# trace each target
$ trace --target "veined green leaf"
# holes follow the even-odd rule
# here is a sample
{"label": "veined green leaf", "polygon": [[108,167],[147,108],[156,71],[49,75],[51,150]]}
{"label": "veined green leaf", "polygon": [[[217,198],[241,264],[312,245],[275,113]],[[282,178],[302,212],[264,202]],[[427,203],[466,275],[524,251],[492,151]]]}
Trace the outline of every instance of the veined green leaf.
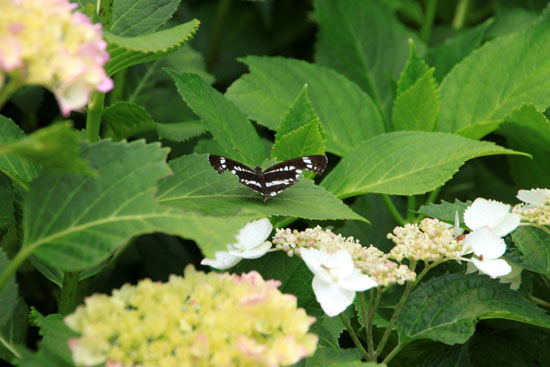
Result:
{"label": "veined green leaf", "polygon": [[[20,360],[22,352],[26,349],[28,327],[28,308],[22,298],[19,296],[13,312],[9,315],[9,319],[0,327],[0,359],[7,361],[15,365]],[[1,312],[4,312],[3,307]]]}
{"label": "veined green leaf", "polygon": [[351,210],[339,200],[326,191],[309,180],[303,178],[295,185],[287,189],[275,197],[270,199],[268,204],[264,205],[261,195],[240,184],[235,176],[228,172],[220,176],[210,165],[206,155],[188,155],[171,161],[170,165],[175,174],[159,183],[158,199],[159,203],[187,210],[198,211],[215,215],[227,215],[243,208],[260,212],[267,216],[279,215],[321,220],[338,219],[345,219],[366,220]]}
{"label": "veined green leaf", "polygon": [[422,42],[398,20],[380,0],[366,0],[362,1],[350,0],[315,0],[315,16],[319,24],[319,30],[317,37],[315,60],[319,63],[329,67],[343,74],[359,85],[364,90],[368,92],[372,99],[384,112],[385,117],[389,118],[394,98],[394,85],[398,79],[409,53],[408,39],[412,39],[422,49]]}
{"label": "veined green leaf", "polygon": [[397,96],[404,92],[412,86],[421,78],[425,75],[429,68],[423,58],[419,55],[413,40],[409,38],[409,57],[406,63],[403,71],[400,76],[399,81],[397,85]]}
{"label": "veined green leaf", "polygon": [[550,80],[547,76],[550,72],[550,49],[547,45],[550,41],[550,18],[546,18],[528,29],[490,41],[464,59],[446,76],[441,85],[441,113],[435,130],[453,132],[475,124],[502,119],[515,109],[526,103],[531,103],[540,109],[546,109],[550,104]]}
{"label": "veined green leaf", "polygon": [[428,70],[407,89],[400,93],[396,98],[393,110],[392,122],[394,130],[410,130],[433,131],[439,114],[439,95],[437,85],[433,74],[434,68]]}
{"label": "veined green leaf", "polygon": [[259,217],[259,213],[242,212],[237,216],[221,218],[187,212],[158,205],[154,196],[157,189],[156,181],[171,173],[165,161],[167,150],[160,148],[159,144],[146,144],[142,141],[116,143],[102,141],[92,145],[84,142],[82,152],[83,156],[98,173],[97,177],[42,172],[33,182],[24,207],[23,227],[24,231],[22,251],[35,256],[46,263],[63,271],[80,270],[93,266],[109,256],[114,250],[123,245],[132,237],[140,234],[160,231],[195,240],[207,256],[212,256],[216,250],[225,249],[225,245],[232,242],[239,229],[249,221]]}
{"label": "veined green leaf", "polygon": [[429,217],[435,218],[445,222],[453,224],[455,220],[455,214],[458,212],[460,223],[463,226],[463,214],[467,207],[471,205],[472,202],[470,201],[463,202],[457,199],[455,199],[454,203],[447,202],[443,200],[440,204],[422,205],[418,211],[420,213],[425,215]]}
{"label": "veined green leaf", "polygon": [[514,111],[505,119],[498,132],[507,138],[508,144],[512,149],[520,150],[532,155],[534,159],[527,159],[523,157],[508,158],[510,165],[510,172],[515,183],[520,187],[528,188],[535,187],[550,187],[550,161],[548,158],[550,154],[550,123],[544,114],[538,111],[536,107],[532,105],[525,105]]}
{"label": "veined green leaf", "polygon": [[314,120],[319,122],[319,118],[313,109],[308,94],[308,87],[306,83],[303,87],[293,103],[277,128],[275,136],[276,141],[286,134],[295,130],[300,127],[305,125]]}
{"label": "veined green leaf", "polygon": [[170,19],[178,7],[180,0],[117,0],[113,2],[111,23],[109,30],[111,33],[122,36],[130,37],[147,33],[151,33],[164,24]]}
{"label": "veined green leaf", "polygon": [[115,140],[119,140],[127,138],[139,133],[155,129],[155,124],[152,117],[150,115],[144,108],[134,103],[121,101],[108,106],[103,112],[104,123],[105,131],[103,136]]}
{"label": "veined green leaf", "polygon": [[[13,275],[7,282],[4,287],[0,289],[0,308],[3,312],[0,312],[0,328],[11,318],[12,314],[15,309],[18,299],[18,288]],[[9,260],[1,248],[0,249],[0,274],[9,264]]]}
{"label": "veined green leaf", "polygon": [[271,152],[271,156],[281,161],[303,156],[317,154],[325,154],[325,142],[321,134],[321,128],[318,120],[314,120],[293,131],[286,134],[276,141]]}
{"label": "veined green leaf", "polygon": [[481,319],[489,319],[496,318],[513,320],[546,328],[550,327],[550,317],[542,310],[524,298],[520,293],[510,290],[508,285],[504,285],[484,275],[472,274],[448,274],[441,277],[432,279],[422,284],[412,292],[408,300],[403,307],[396,324],[399,336],[400,342],[427,338],[449,344],[464,343],[473,335],[476,322]]}
{"label": "veined green leaf", "polygon": [[185,43],[189,41],[197,30],[199,25],[199,21],[195,19],[172,28],[141,36],[129,37],[118,36],[109,32],[103,32],[103,36],[108,43],[108,51],[110,55],[110,59],[105,67],[107,74],[112,75],[121,70],[131,66],[163,58],[167,55],[175,51]]}
{"label": "veined green leaf", "polygon": [[13,187],[12,183],[6,175],[0,173],[0,238],[2,238],[7,228],[14,224],[15,219],[14,216],[14,204],[15,196]]}
{"label": "veined green leaf", "polygon": [[183,142],[195,137],[199,136],[206,132],[207,130],[206,126],[199,120],[192,120],[194,121],[189,121],[169,123],[156,123],[156,127],[158,134],[160,138],[165,139],[172,141],[179,142]]}
{"label": "veined green leaf", "polygon": [[550,275],[550,251],[549,247],[550,239],[550,234],[547,230],[533,226],[519,226],[511,235],[513,240],[521,253],[521,259],[523,264],[529,269],[535,272],[548,276]]}
{"label": "veined green leaf", "polygon": [[[189,106],[208,128],[214,139],[225,151],[225,155],[229,157],[237,156],[239,161],[258,164],[265,158],[265,153],[258,135],[252,124],[238,108],[196,74],[181,73],[171,70],[166,70],[173,79],[180,94]],[[236,152],[233,148],[238,148],[241,152]],[[255,162],[250,162],[251,158]]]}
{"label": "veined green leaf", "polygon": [[361,354],[360,350],[356,348],[350,349],[344,349],[337,347],[318,347],[318,348],[314,356],[305,360],[304,367],[315,367],[319,366],[328,367],[385,367],[385,365],[371,364],[361,362]]}
{"label": "veined green leaf", "polygon": [[394,132],[375,137],[363,143],[356,149],[344,157],[333,171],[322,181],[321,185],[338,197],[343,198],[368,193],[381,193],[397,195],[412,195],[421,194],[435,189],[443,184],[453,176],[466,160],[482,156],[501,154],[524,154],[498,146],[493,143],[470,140],[453,134],[420,132]]}
{"label": "veined green leaf", "polygon": [[320,119],[327,142],[327,150],[341,156],[354,149],[359,143],[384,131],[384,125],[379,112],[369,96],[356,85],[343,76],[334,71],[324,67],[302,61],[282,58],[254,57],[250,56],[241,60],[249,66],[251,74],[245,74],[228,88],[226,96],[243,110],[248,117],[276,132],[281,121],[295,101],[304,84],[308,84],[308,95],[314,110]]}

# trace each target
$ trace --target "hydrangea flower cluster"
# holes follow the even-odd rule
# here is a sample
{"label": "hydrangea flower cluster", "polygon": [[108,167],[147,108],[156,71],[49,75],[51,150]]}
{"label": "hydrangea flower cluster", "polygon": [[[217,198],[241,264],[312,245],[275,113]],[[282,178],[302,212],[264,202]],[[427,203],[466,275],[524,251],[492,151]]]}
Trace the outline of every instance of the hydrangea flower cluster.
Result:
{"label": "hydrangea flower cluster", "polygon": [[542,189],[525,190],[519,190],[517,197],[524,202],[515,206],[512,211],[514,213],[521,217],[521,221],[533,224],[546,226],[550,225],[550,189]]}
{"label": "hydrangea flower cluster", "polygon": [[335,234],[329,229],[324,230],[318,226],[300,232],[296,230],[286,229],[277,229],[272,241],[276,249],[283,250],[290,256],[300,251],[300,248],[313,248],[320,249],[329,253],[334,253],[340,250],[345,250],[351,255],[355,267],[375,280],[381,286],[389,286],[397,283],[402,285],[407,281],[415,281],[416,274],[405,265],[400,265],[390,260],[388,256],[374,246],[364,247],[357,240],[352,237],[344,237],[340,234]]}
{"label": "hydrangea flower cluster", "polygon": [[78,6],[66,0],[0,0],[1,13],[0,18],[0,90],[7,80],[13,85],[34,84],[41,85],[53,91],[59,103],[63,114],[68,115],[70,111],[84,106],[88,101],[91,92],[95,90],[106,92],[113,88],[113,83],[102,68],[109,58],[106,42],[102,39],[102,25],[92,24],[89,18],[79,12],[71,12]]}
{"label": "hydrangea flower cluster", "polygon": [[303,309],[297,308],[295,296],[281,293],[277,288],[281,283],[271,280],[266,281],[256,272],[239,275],[198,272],[191,265],[185,269],[185,278],[173,275],[166,284],[143,279],[137,286],[126,285],[109,296],[100,294],[91,296],[72,314],[65,318],[66,324],[82,336],[68,342],[77,366],[93,366],[104,362],[106,366],[142,367],[229,366],[239,367],[280,366],[293,364],[305,357],[314,353],[318,339],[316,335],[306,332],[315,319],[307,315]]}
{"label": "hydrangea flower cluster", "polygon": [[430,261],[434,262],[444,259],[453,259],[460,258],[463,244],[456,239],[454,230],[450,229],[448,224],[432,218],[425,218],[418,224],[407,224],[402,227],[396,227],[393,232],[388,234],[387,238],[392,240],[396,245],[390,252],[389,257],[395,259],[400,262],[405,258],[412,260],[421,260],[426,262]]}

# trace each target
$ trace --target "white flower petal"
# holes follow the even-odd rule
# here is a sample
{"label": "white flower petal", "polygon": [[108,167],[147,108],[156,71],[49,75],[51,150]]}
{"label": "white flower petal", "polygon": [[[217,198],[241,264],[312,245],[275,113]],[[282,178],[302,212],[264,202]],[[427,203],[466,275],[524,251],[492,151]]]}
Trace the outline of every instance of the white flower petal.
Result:
{"label": "white flower petal", "polygon": [[317,300],[326,314],[331,317],[339,314],[345,310],[352,303],[355,296],[355,291],[347,290],[340,287],[335,283],[323,281],[319,276],[315,276],[312,282],[312,286]]}
{"label": "white flower petal", "polygon": [[472,263],[477,267],[479,271],[488,275],[492,278],[496,278],[510,273],[512,269],[510,265],[506,261],[502,259],[490,260],[485,260],[481,261],[475,258],[472,258]]}
{"label": "white flower petal", "polygon": [[378,284],[375,280],[364,274],[358,269],[354,269],[350,277],[345,278],[338,281],[337,284],[341,287],[348,290],[359,291],[364,291],[371,288],[378,286]]}
{"label": "white flower petal", "polygon": [[259,246],[267,239],[271,232],[273,227],[269,220],[266,218],[261,218],[261,219],[249,222],[241,229],[239,233],[236,237],[238,243],[229,245],[236,249],[245,250],[254,248]]}
{"label": "white flower petal", "polygon": [[545,202],[546,197],[550,196],[550,190],[546,189],[536,188],[538,189],[524,190],[519,190],[517,196],[518,199],[524,202],[530,204],[535,205]]}
{"label": "white flower petal", "polygon": [[354,265],[353,260],[351,254],[345,250],[340,250],[332,254],[328,254],[325,265],[331,275],[337,279],[343,279],[348,278],[352,274],[354,269]]}
{"label": "white flower petal", "polygon": [[62,89],[55,89],[54,92],[60,106],[61,111],[63,115],[68,116],[71,111],[85,106],[89,99],[91,91],[89,86],[84,82],[76,82],[71,85],[67,86]]}
{"label": "white flower petal", "polygon": [[335,253],[331,254],[321,250],[310,248],[300,248],[300,255],[310,270],[317,276],[321,277],[326,282],[333,282],[339,279],[348,277],[352,272],[354,268],[353,261],[350,254],[344,250],[340,250]]}
{"label": "white flower petal", "polygon": [[454,230],[453,234],[455,238],[456,237],[460,236],[464,231],[464,229],[460,227],[460,221],[458,211],[455,211]]}
{"label": "white flower petal", "polygon": [[519,226],[520,222],[520,216],[516,214],[512,213],[507,213],[503,218],[496,226],[492,227],[492,229],[497,235],[502,237],[512,232]]}
{"label": "white flower petal", "polygon": [[521,275],[523,268],[517,265],[511,264],[510,263],[512,269],[510,273],[504,276],[503,276],[499,279],[500,283],[510,283],[510,289],[515,290],[519,289],[519,288],[521,284]]}
{"label": "white flower petal", "polygon": [[237,264],[242,258],[232,255],[227,252],[220,251],[215,253],[215,259],[210,259],[206,258],[201,261],[201,265],[207,265],[219,269],[226,269],[231,267]]}
{"label": "white flower petal", "polygon": [[503,255],[506,249],[506,245],[503,239],[501,238],[487,227],[482,227],[466,235],[464,241],[464,245],[466,248],[470,247],[478,257],[482,256],[484,260],[489,260],[498,258]]}
{"label": "white flower petal", "polygon": [[231,255],[247,259],[254,259],[258,258],[262,256],[269,251],[272,245],[272,243],[268,241],[265,241],[258,246],[254,248],[248,249],[243,251],[241,250],[230,250],[228,251]]}
{"label": "white flower petal", "polygon": [[510,211],[510,205],[505,204],[497,201],[487,200],[482,198],[478,198],[464,211],[464,221],[467,227],[473,230],[486,226],[492,228],[498,225]]}

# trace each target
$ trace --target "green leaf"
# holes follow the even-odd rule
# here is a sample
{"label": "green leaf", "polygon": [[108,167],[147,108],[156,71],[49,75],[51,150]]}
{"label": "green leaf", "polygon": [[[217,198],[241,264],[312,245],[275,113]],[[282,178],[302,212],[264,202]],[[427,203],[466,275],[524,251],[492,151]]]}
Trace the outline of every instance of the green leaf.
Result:
{"label": "green leaf", "polygon": [[214,215],[227,215],[244,208],[260,212],[267,216],[279,215],[321,220],[338,219],[346,219],[365,220],[352,211],[339,200],[319,186],[315,185],[312,181],[302,178],[299,182],[270,200],[267,205],[264,205],[261,195],[239,183],[237,177],[228,172],[220,176],[210,165],[206,155],[198,155],[194,154],[174,159],[169,163],[175,174],[159,183],[158,199],[160,203],[187,210],[197,211]]}
{"label": "green leaf", "polygon": [[113,2],[111,24],[109,31],[114,34],[122,36],[130,37],[146,33],[150,33],[166,23],[172,17],[178,6],[181,0],[117,0]]}
{"label": "green leaf", "polygon": [[513,179],[517,186],[526,188],[535,187],[550,187],[550,161],[548,157],[550,153],[550,123],[544,114],[538,111],[534,105],[525,105],[518,109],[513,111],[510,116],[506,117],[505,122],[500,126],[499,133],[507,138],[508,145],[513,149],[523,151],[532,155],[534,159],[529,159],[522,157],[508,158],[510,165],[510,171]]}
{"label": "green leaf", "polygon": [[550,317],[542,310],[505,285],[484,275],[471,274],[467,275],[459,274],[451,274],[429,280],[423,283],[412,292],[398,317],[396,325],[401,343],[411,340],[424,339],[429,339],[449,344],[464,343],[473,335],[477,320],[484,319],[507,319],[548,328],[550,327]]}
{"label": "green leaf", "polygon": [[[24,158],[19,155],[13,154],[0,155],[0,170],[13,180],[26,186],[36,177],[40,169],[39,165]],[[10,144],[23,139],[26,137],[24,133],[12,120],[0,115],[0,149],[10,145]]]}
{"label": "green leaf", "polygon": [[521,253],[522,266],[526,267],[533,271],[547,276],[550,275],[550,250],[548,245],[550,242],[550,234],[546,228],[540,228],[533,226],[521,226],[511,233],[512,239]]}
{"label": "green leaf", "polygon": [[369,93],[375,103],[384,111],[384,115],[389,117],[394,98],[395,83],[398,79],[409,54],[408,39],[413,39],[417,45],[422,45],[421,41],[396,18],[386,6],[377,0],[367,0],[363,1],[349,0],[332,1],[328,0],[315,0],[315,16],[319,24],[319,30],[317,37],[315,60],[320,64],[327,66],[345,75]]}
{"label": "green leaf", "polygon": [[119,140],[128,138],[139,133],[155,129],[155,124],[152,118],[144,108],[134,103],[126,102],[117,102],[105,108],[103,112],[105,132],[104,132],[103,136],[115,140]]}
{"label": "green leaf", "polygon": [[500,120],[525,103],[532,103],[540,109],[546,109],[550,104],[550,79],[546,77],[550,71],[550,48],[546,46],[550,41],[550,19],[545,19],[528,29],[490,41],[464,59],[444,79],[440,88],[441,98],[441,110],[436,129],[440,131],[453,132],[476,124]]}
{"label": "green leaf", "polygon": [[11,226],[15,223],[14,212],[14,204],[15,196],[13,187],[11,182],[7,176],[1,173],[0,174],[0,239],[4,235],[7,228]]}
{"label": "green leaf", "polygon": [[494,23],[493,19],[488,19],[483,23],[475,27],[466,29],[462,32],[434,47],[429,48],[425,56],[427,63],[435,68],[434,76],[439,83],[447,73],[458,63],[465,57],[480,46],[488,28]]}
{"label": "green leaf", "polygon": [[433,131],[439,114],[439,95],[437,85],[433,74],[434,68],[428,70],[411,86],[397,96],[393,109],[392,121],[394,130],[410,130]]}
{"label": "green leaf", "polygon": [[258,271],[264,279],[275,279],[281,281],[282,285],[278,289],[283,293],[296,295],[298,301],[298,306],[304,308],[308,315],[320,317],[323,313],[314,295],[311,284],[313,275],[302,260],[298,256],[290,257],[285,253],[281,251],[275,251],[253,260],[244,260],[240,262],[231,271],[239,274],[243,272]]}
{"label": "green leaf", "polygon": [[190,121],[169,123],[156,123],[157,132],[160,138],[165,139],[172,141],[179,142],[184,142],[194,137],[204,134],[207,130],[206,126],[199,120],[194,121]]}
{"label": "green leaf", "polygon": [[418,212],[429,217],[433,218],[453,224],[455,220],[455,214],[457,211],[462,225],[463,223],[463,214],[467,207],[471,205],[472,202],[470,201],[463,202],[457,199],[455,199],[454,203],[447,202],[443,200],[440,204],[431,204],[427,206],[423,205],[419,208]]}
{"label": "green leaf", "polygon": [[378,110],[368,95],[356,85],[343,76],[327,68],[302,61],[282,58],[254,57],[250,56],[242,60],[250,67],[250,74],[245,74],[228,88],[226,96],[243,110],[248,117],[269,128],[276,131],[279,125],[305,84],[308,84],[308,93],[313,109],[320,119],[327,142],[327,150],[341,156],[354,149],[359,143],[383,132],[384,124]]}
{"label": "green leaf", "polygon": [[277,128],[277,131],[275,135],[275,140],[277,141],[283,136],[313,121],[319,122],[319,118],[313,109],[308,94],[308,87],[306,83],[303,87],[281,122]]}
{"label": "green leaf", "polygon": [[259,217],[259,213],[242,212],[237,216],[223,218],[200,215],[158,205],[154,197],[157,190],[156,181],[171,173],[165,161],[167,149],[160,148],[158,143],[146,145],[143,141],[113,143],[108,141],[102,141],[91,145],[84,141],[82,155],[98,173],[97,177],[42,172],[33,182],[24,207],[23,227],[24,231],[22,250],[29,254],[33,253],[40,260],[62,271],[81,270],[99,263],[131,238],[140,234],[160,231],[195,240],[207,256],[213,255],[216,250],[225,249],[225,245],[232,242],[239,229],[249,221]]}
{"label": "green leaf", "polygon": [[305,360],[304,367],[378,367],[382,367],[386,365],[376,365],[378,364],[371,365],[361,362],[362,354],[358,348],[351,348],[345,349],[337,347],[326,347],[320,346],[316,351],[315,355]]}
{"label": "green leaf", "polygon": [[27,136],[14,141],[9,144],[5,144],[0,147],[0,154],[5,154],[9,155],[14,154],[21,156],[47,169],[56,171],[78,173],[93,174],[86,161],[80,157],[80,148],[81,134],[72,128],[70,122],[67,121],[63,122],[59,122],[36,131]]}
{"label": "green leaf", "polygon": [[[182,73],[171,70],[166,70],[176,84],[179,93],[189,106],[208,128],[214,139],[224,150],[226,156],[232,157],[239,156],[238,160],[257,164],[265,158],[265,153],[258,135],[252,124],[238,108],[196,74]],[[234,152],[234,148],[238,148],[241,153]]]}
{"label": "green leaf", "polygon": [[[13,364],[17,363],[22,353],[25,349],[25,346],[27,342],[28,324],[27,320],[28,308],[21,297],[18,297],[16,305],[7,322],[0,326],[0,358]],[[3,308],[1,312],[5,312]]]}
{"label": "green leaf", "polygon": [[397,87],[397,95],[400,95],[412,86],[421,78],[428,72],[429,68],[425,61],[418,53],[415,45],[413,40],[409,38],[409,57],[402,73],[401,73],[399,81]]}
{"label": "green leaf", "polygon": [[314,120],[299,128],[293,131],[288,133],[275,142],[271,155],[274,158],[280,161],[286,160],[307,155],[321,154],[325,154],[325,142],[322,136],[319,122]]}
{"label": "green leaf", "polygon": [[[13,275],[7,282],[4,287],[0,289],[0,308],[3,312],[0,312],[0,328],[10,319],[18,301],[18,288]],[[9,260],[1,248],[0,249],[0,274],[7,268],[9,264]]]}
{"label": "green leaf", "polygon": [[453,134],[420,132],[394,132],[375,137],[363,143],[354,151],[344,157],[333,171],[322,181],[321,185],[338,197],[342,198],[359,195],[365,193],[380,193],[396,195],[415,195],[431,191],[448,181],[458,170],[466,160],[482,156],[501,154],[523,154],[506,149],[489,142],[474,141]]}
{"label": "green leaf", "polygon": [[163,58],[169,54],[175,51],[191,39],[197,30],[199,25],[199,21],[195,19],[172,28],[141,36],[129,37],[118,36],[107,31],[103,32],[103,36],[108,44],[107,50],[110,54],[110,58],[105,67],[107,74],[111,76],[117,72],[130,66],[139,64]]}

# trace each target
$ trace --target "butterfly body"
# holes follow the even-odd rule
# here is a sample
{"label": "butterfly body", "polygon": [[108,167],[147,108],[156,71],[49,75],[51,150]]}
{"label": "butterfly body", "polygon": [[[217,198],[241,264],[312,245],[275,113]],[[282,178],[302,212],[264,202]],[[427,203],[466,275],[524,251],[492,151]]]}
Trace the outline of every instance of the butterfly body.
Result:
{"label": "butterfly body", "polygon": [[304,170],[308,170],[320,175],[326,166],[327,162],[327,157],[323,155],[313,155],[291,159],[274,165],[268,168],[264,171],[259,167],[253,169],[237,161],[222,156],[214,155],[209,155],[209,162],[219,174],[228,171],[237,176],[240,183],[263,195],[264,203],[267,203],[268,199],[275,196],[287,188],[298,182],[298,177]]}

